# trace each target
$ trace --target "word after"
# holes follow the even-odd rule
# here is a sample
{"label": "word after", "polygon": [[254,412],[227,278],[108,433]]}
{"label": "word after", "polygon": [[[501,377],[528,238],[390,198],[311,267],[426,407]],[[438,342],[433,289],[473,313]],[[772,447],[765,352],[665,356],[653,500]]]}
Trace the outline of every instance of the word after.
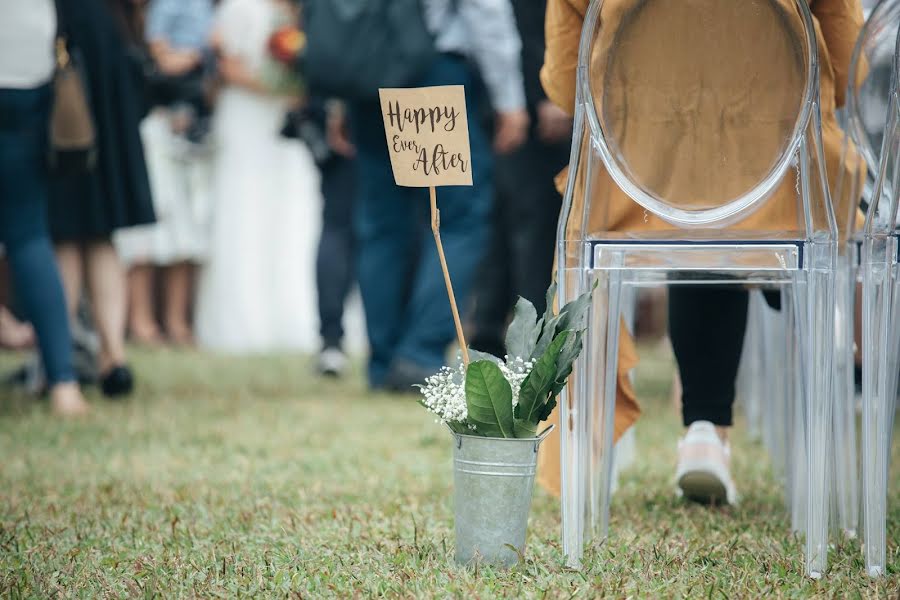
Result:
{"label": "word after", "polygon": [[401,89],[383,89],[379,91],[388,147],[396,184],[405,187],[433,187],[451,185],[473,186],[464,86],[441,86],[437,87]]}

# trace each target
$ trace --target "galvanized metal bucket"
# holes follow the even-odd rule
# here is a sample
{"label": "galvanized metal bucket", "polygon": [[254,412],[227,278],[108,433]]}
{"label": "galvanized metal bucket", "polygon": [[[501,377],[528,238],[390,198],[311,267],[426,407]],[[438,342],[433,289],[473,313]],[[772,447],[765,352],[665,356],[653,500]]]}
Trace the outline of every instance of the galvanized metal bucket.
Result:
{"label": "galvanized metal bucket", "polygon": [[527,526],[532,500],[538,448],[553,428],[551,425],[536,438],[520,439],[491,438],[454,434],[454,494],[456,549],[456,562],[462,565],[482,563],[504,568],[515,566],[524,555]]}

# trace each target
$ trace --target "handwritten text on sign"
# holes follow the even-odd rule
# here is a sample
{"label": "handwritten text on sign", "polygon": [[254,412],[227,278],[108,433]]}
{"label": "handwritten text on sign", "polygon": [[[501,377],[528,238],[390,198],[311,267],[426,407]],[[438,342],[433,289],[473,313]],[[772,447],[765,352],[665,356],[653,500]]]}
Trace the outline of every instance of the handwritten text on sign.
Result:
{"label": "handwritten text on sign", "polygon": [[465,101],[464,86],[442,86],[437,87],[402,89],[380,89],[380,98],[389,151],[396,184],[405,187],[431,187],[453,185],[472,185],[471,158]]}

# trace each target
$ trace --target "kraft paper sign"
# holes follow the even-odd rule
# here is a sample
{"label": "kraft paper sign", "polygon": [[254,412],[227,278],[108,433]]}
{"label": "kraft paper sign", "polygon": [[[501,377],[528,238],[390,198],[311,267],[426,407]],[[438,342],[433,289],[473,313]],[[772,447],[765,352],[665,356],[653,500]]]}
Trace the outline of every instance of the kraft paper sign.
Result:
{"label": "kraft paper sign", "polygon": [[404,187],[473,186],[464,86],[442,86],[423,88],[391,89],[379,90],[389,152],[396,184]]}

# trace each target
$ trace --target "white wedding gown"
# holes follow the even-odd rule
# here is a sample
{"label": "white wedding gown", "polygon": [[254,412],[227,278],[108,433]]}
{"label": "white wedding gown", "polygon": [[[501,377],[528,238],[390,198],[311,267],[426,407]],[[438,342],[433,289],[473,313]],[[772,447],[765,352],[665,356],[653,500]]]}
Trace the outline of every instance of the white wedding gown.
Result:
{"label": "white wedding gown", "polygon": [[[212,223],[209,257],[200,279],[196,313],[196,336],[201,346],[222,352],[243,353],[287,350],[314,351],[319,345],[315,279],[315,255],[321,224],[320,176],[309,152],[302,143],[280,137],[287,107],[284,98],[264,96],[233,87],[225,87],[218,98],[213,130],[218,150],[214,167]],[[264,71],[267,58],[267,40],[278,23],[278,6],[271,0],[225,0],[219,8],[217,30],[226,54],[239,56],[247,67],[257,74]]]}

